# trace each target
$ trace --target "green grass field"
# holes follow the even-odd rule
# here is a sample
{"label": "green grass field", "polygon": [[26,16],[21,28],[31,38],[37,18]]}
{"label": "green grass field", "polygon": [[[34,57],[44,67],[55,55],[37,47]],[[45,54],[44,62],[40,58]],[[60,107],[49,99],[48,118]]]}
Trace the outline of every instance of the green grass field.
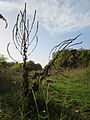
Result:
{"label": "green grass field", "polygon": [[83,69],[78,69],[67,71],[69,70],[64,71],[63,74],[69,77],[66,77],[62,76],[59,72],[56,74],[52,74],[50,77],[50,79],[54,82],[49,85],[50,87],[50,91],[49,93],[51,97],[51,101],[53,102],[56,107],[57,105],[56,110],[54,110],[55,113],[58,108],[59,107],[63,109],[58,110],[59,115],[60,113],[62,114],[62,118],[65,120],[80,120],[78,119],[83,120],[89,120],[90,118],[90,70],[89,66],[86,70],[85,68]]}
{"label": "green grass field", "polygon": [[[86,68],[83,68],[71,70],[65,70],[62,72],[64,75],[64,76],[60,74],[61,72],[57,71],[59,72],[52,71],[50,75],[50,76],[45,79],[40,87],[39,91],[37,92],[36,97],[37,105],[39,114],[44,117],[40,117],[38,120],[90,120],[90,67]],[[16,76],[10,77],[5,77],[2,73],[2,76],[0,76],[0,120],[23,120],[21,117],[20,109],[21,103],[21,94],[19,90],[19,88],[20,82],[22,78],[18,74],[17,78]],[[15,86],[12,85],[12,80],[16,80],[17,81],[17,85]],[[52,81],[50,82],[46,82],[48,79]],[[37,120],[36,118],[34,119]]]}

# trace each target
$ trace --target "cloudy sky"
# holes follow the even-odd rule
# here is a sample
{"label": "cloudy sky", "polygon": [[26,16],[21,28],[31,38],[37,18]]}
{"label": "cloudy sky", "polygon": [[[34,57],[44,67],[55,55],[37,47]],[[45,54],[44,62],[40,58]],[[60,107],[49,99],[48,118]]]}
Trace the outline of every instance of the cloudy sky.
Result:
{"label": "cloudy sky", "polygon": [[39,31],[38,33],[39,41],[38,45],[36,49],[29,58],[29,60],[34,60],[37,64],[38,62],[42,64],[42,66],[43,66],[48,63],[48,56],[51,49],[57,44],[66,39],[72,38],[76,36],[81,33],[82,35],[76,40],[79,41],[83,41],[83,43],[82,44],[77,46],[77,48],[81,48],[81,47],[85,49],[90,49],[90,5],[90,0],[0,0],[0,13],[3,14],[6,18],[8,22],[8,27],[7,29],[3,28],[5,27],[5,25],[4,21],[0,20],[0,54],[6,55],[5,56],[9,59],[7,60],[11,60],[8,55],[7,52],[7,45],[10,41],[11,44],[10,49],[12,55],[16,60],[20,62],[22,58],[20,56],[15,49],[13,45],[12,38],[12,30],[14,25],[16,21],[17,14],[18,14],[20,10],[23,10],[25,1],[27,4],[27,14],[31,21],[31,19],[33,14],[36,8],[37,12],[37,16],[36,18],[39,22]]}

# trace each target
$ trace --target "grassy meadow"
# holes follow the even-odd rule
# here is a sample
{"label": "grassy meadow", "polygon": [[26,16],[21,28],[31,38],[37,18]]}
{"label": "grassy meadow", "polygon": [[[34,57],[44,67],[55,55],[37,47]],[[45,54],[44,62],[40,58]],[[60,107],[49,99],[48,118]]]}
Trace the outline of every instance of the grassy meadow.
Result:
{"label": "grassy meadow", "polygon": [[[53,83],[50,84],[50,93],[49,93],[52,97],[51,96],[51,100],[53,104],[53,107],[55,104],[54,112],[52,110],[52,106],[50,107],[51,109],[52,114],[55,112],[57,112],[54,118],[55,119],[57,115],[61,115],[61,119],[66,120],[89,120],[90,118],[90,69],[89,67],[87,68],[82,69],[78,69],[70,70],[71,71],[66,70],[63,72],[66,77],[62,76],[59,72],[56,74],[52,74],[49,78],[53,80]],[[56,120],[59,120],[59,118],[58,116]]]}
{"label": "grassy meadow", "polygon": [[[69,70],[58,71],[51,71],[48,77],[45,78],[40,86],[39,90],[38,91],[34,96],[34,99],[36,103],[38,117],[36,117],[32,116],[30,120],[90,120],[90,67],[86,67],[88,68],[80,68]],[[20,87],[22,78],[22,74],[17,71],[13,70],[12,69],[10,73],[10,69],[4,68],[6,69],[1,69],[0,73],[0,120],[23,120],[23,116],[21,111],[22,107],[22,98],[21,89]],[[29,80],[31,85],[33,83],[30,81],[33,81],[30,76],[32,75],[30,73]],[[64,76],[62,75],[63,73],[64,75]],[[16,80],[16,84],[15,82]]]}

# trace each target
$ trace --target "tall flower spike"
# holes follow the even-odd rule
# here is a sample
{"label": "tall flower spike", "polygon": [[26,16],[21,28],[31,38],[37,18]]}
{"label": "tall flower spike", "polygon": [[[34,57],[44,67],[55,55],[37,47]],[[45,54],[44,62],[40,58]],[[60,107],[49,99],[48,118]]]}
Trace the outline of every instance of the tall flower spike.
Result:
{"label": "tall flower spike", "polygon": [[[31,24],[30,26],[29,21],[30,20],[25,17],[27,17],[26,12],[26,2],[25,5],[24,11],[19,11],[21,12],[17,15],[16,22],[13,28],[12,35],[13,43],[15,47],[18,51],[22,57],[23,59],[24,57],[24,52],[26,52],[26,57],[27,59],[29,55],[30,56],[35,49],[38,43],[38,35],[37,37],[39,23],[37,20],[36,24],[36,28],[35,33],[34,32],[31,38],[30,36],[31,34],[33,29],[35,29],[34,25],[35,27],[36,15],[36,10],[35,10]],[[34,44],[32,44],[35,40],[35,44],[30,51],[29,47]],[[9,45],[7,46],[8,48],[7,47],[9,55],[12,59],[10,52],[9,53],[10,48],[9,50]]]}
{"label": "tall flower spike", "polygon": [[6,18],[2,16],[4,15],[0,14],[0,19],[4,20],[6,24],[5,29],[7,28],[8,24],[6,19],[4,19]]}
{"label": "tall flower spike", "polygon": [[[15,25],[14,26],[12,33],[13,43],[15,47],[18,51],[22,57],[23,61],[23,67],[22,65],[23,71],[22,70],[23,74],[22,89],[22,94],[24,98],[28,98],[29,96],[29,93],[31,93],[30,95],[31,97],[32,95],[32,92],[30,92],[28,77],[27,64],[27,60],[29,55],[31,55],[31,54],[35,49],[38,43],[38,35],[37,37],[38,29],[38,22],[36,22],[36,28],[35,33],[31,30],[35,29],[34,25],[35,27],[36,13],[36,9],[30,26],[29,21],[29,19],[27,19],[26,3],[25,2],[25,7],[23,12],[21,11],[20,10],[20,14],[18,14]],[[25,117],[27,117],[26,114],[30,113],[30,110],[33,111],[32,104],[33,106],[33,96],[32,98],[30,97],[28,100],[32,99],[31,100],[32,103],[31,104],[30,102],[31,106],[29,105],[27,99],[25,99],[26,101],[22,104],[24,104],[24,111],[22,111]],[[16,60],[11,56],[9,47],[10,43],[7,46],[7,50],[8,54],[13,61],[14,59],[15,63],[17,60]],[[30,45],[34,45],[31,50],[29,49],[30,47]],[[34,41],[35,39],[35,44],[36,45],[32,44]],[[32,36],[34,37],[31,37],[31,32],[33,34]],[[28,106],[29,109],[25,108]],[[25,118],[25,120],[29,119],[27,118]]]}

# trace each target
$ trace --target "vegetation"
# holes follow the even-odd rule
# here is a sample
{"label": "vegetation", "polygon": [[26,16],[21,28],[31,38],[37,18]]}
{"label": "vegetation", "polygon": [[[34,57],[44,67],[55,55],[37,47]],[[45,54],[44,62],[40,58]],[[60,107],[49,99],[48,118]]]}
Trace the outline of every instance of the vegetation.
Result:
{"label": "vegetation", "polygon": [[[30,72],[31,71],[35,69],[38,70],[38,68],[41,69],[43,68],[39,65],[41,64],[33,65],[35,64],[31,61],[27,62],[28,58],[35,49],[37,45],[38,41],[38,35],[37,37],[38,27],[38,21],[36,22],[35,19],[36,21],[36,11],[35,9],[34,15],[32,21],[32,22],[28,19],[27,20],[27,15],[26,4],[25,2],[25,7],[23,11],[19,11],[21,12],[17,15],[17,19],[15,24],[13,28],[13,33],[12,31],[13,35],[12,34],[13,38],[13,43],[16,49],[22,57],[23,61],[22,66],[22,79],[23,77],[21,85],[22,97],[22,106],[20,108],[22,115],[23,119],[27,120],[31,117],[31,113],[33,116],[35,112],[36,115],[36,108],[34,99],[33,95],[35,89],[33,89],[36,84],[33,84],[33,88],[32,89],[32,85],[30,89],[29,84],[29,75],[28,73],[30,68]],[[8,55],[13,59],[11,60],[13,60],[17,62],[13,56],[12,58],[12,56],[9,49],[10,45],[10,43],[8,43],[7,48]],[[29,49],[31,46],[33,42],[34,41],[35,41],[33,45],[35,46],[30,50]],[[35,29],[35,32],[33,32],[33,29]],[[35,21],[36,23],[36,28],[35,27]],[[31,22],[31,24],[29,23]]]}
{"label": "vegetation", "polygon": [[[52,60],[47,64],[43,70],[42,67],[39,63],[36,64],[32,61],[27,61],[28,56],[34,51],[37,45],[38,41],[37,33],[38,31],[38,21],[36,31],[31,41],[29,41],[29,37],[34,25],[36,14],[36,9],[35,11],[33,19],[30,30],[29,29],[29,21],[26,17],[26,2],[24,12],[20,11],[20,14],[18,14],[16,23],[13,29],[13,42],[16,48],[21,55],[23,59],[23,63],[17,63],[17,61],[12,57],[10,53],[9,48],[10,42],[7,46],[7,51],[9,55],[16,63],[14,62],[9,62],[5,61],[7,60],[2,54],[0,57],[0,119],[3,120],[90,120],[90,94],[89,96],[90,90],[90,50],[75,50],[77,49],[68,50],[67,47],[70,47],[81,43],[83,42],[72,44],[81,34],[72,39],[66,40],[60,43],[53,48],[50,53],[54,50],[55,50]],[[28,49],[31,44],[34,40],[35,37],[36,39],[36,44],[32,50],[28,54]],[[0,19],[3,19],[6,23],[6,28],[7,26],[7,22],[5,18],[1,15],[0,14]],[[21,20],[20,18],[19,20],[20,16],[21,14]]]}
{"label": "vegetation", "polygon": [[[78,50],[74,49],[68,50],[70,49],[66,49],[62,51],[61,54],[58,55],[58,57],[54,63],[54,65],[57,69],[60,68],[66,68],[64,69],[68,68],[72,69],[71,68],[87,67],[89,65],[90,59],[90,50],[82,50],[84,49]],[[53,60],[54,58],[60,51],[59,51],[54,54],[53,55]]]}
{"label": "vegetation", "polygon": [[[83,66],[81,69],[80,67],[76,67],[72,69],[63,69],[63,71],[61,72],[62,69],[53,69],[49,74],[43,81],[36,95],[36,93],[35,92],[34,100],[36,100],[36,103],[38,111],[38,119],[43,120],[47,119],[48,115],[50,120],[61,120],[59,119],[68,120],[89,120],[90,118],[90,94],[89,96],[90,90],[90,79],[89,81],[90,75],[90,66],[88,63],[88,66]],[[18,120],[23,119],[23,116],[21,111],[22,107],[22,94],[21,90],[22,72],[21,63],[19,64],[11,62],[7,62],[5,57],[4,56],[0,56],[0,119],[3,120]],[[31,80],[32,77],[35,72],[34,71],[42,70],[41,67],[39,67],[32,61],[31,61],[27,63],[29,67],[28,68],[29,73],[30,85],[33,85],[33,78],[32,81]],[[36,116],[31,115],[31,120],[36,120],[37,118],[37,114]],[[59,64],[57,64],[58,68],[60,67]],[[63,73],[66,76],[64,76],[60,73]],[[30,69],[32,68],[36,68],[34,69]],[[84,52],[87,50],[83,51]],[[41,66],[40,64],[38,65]]]}

